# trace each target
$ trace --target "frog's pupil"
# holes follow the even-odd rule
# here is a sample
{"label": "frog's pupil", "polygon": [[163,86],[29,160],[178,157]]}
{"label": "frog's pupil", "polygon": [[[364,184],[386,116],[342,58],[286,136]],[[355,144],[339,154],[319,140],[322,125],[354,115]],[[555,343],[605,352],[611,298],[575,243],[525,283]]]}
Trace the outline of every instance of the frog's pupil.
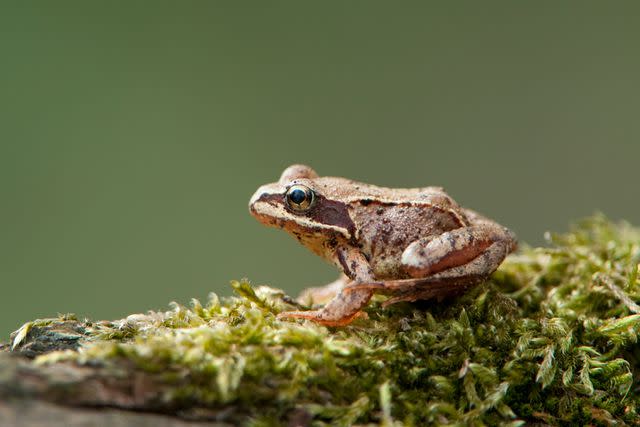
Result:
{"label": "frog's pupil", "polygon": [[294,189],[290,194],[290,201],[296,204],[301,204],[306,198],[306,193],[302,190],[298,189]]}

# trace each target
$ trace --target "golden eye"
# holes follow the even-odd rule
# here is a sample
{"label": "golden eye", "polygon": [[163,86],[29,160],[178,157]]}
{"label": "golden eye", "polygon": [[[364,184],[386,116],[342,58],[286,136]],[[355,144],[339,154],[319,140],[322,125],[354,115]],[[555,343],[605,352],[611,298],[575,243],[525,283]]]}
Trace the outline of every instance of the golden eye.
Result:
{"label": "golden eye", "polygon": [[294,185],[289,188],[286,193],[286,202],[288,206],[291,210],[299,212],[303,212],[309,210],[312,206],[314,202],[315,198],[314,192],[309,188],[303,185]]}

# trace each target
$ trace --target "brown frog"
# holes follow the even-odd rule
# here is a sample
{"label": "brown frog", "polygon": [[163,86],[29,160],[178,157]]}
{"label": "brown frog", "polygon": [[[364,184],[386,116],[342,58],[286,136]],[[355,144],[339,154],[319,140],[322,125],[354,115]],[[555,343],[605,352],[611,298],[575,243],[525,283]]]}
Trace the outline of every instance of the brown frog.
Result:
{"label": "brown frog", "polygon": [[336,265],[343,273],[338,280],[322,288],[313,288],[305,292],[306,298],[314,302],[331,299],[321,309],[312,311],[293,311],[280,313],[278,318],[301,318],[332,326],[346,325],[352,321],[375,293],[391,295],[384,305],[405,301],[412,301],[456,294],[486,279],[517,246],[515,235],[505,227],[471,210],[460,207],[441,187],[430,187],[403,189],[385,188],[337,177],[319,177],[311,167],[293,164],[283,172],[278,182],[261,186],[249,201],[250,213],[264,224],[284,229],[315,253]]}

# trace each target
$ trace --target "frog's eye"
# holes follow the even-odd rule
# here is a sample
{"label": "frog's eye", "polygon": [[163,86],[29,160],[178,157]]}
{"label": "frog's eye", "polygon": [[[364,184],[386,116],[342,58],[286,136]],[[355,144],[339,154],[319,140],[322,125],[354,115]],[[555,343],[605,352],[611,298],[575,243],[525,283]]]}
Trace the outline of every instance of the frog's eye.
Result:
{"label": "frog's eye", "polygon": [[296,184],[292,186],[287,190],[285,199],[288,206],[291,210],[299,212],[303,212],[309,210],[312,206],[315,200],[315,195],[313,191],[309,188],[303,185]]}

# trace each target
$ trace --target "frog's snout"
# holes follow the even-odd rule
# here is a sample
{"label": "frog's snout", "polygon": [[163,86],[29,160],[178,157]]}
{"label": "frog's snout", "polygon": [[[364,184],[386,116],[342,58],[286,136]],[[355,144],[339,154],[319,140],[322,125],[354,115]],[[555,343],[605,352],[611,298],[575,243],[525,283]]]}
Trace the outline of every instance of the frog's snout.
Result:
{"label": "frog's snout", "polygon": [[251,214],[262,223],[268,225],[272,225],[276,216],[276,212],[282,198],[279,188],[274,188],[273,183],[259,187],[249,200],[249,210]]}
{"label": "frog's snout", "polygon": [[260,207],[261,201],[266,195],[267,194],[259,190],[255,192],[251,198],[250,198],[248,207],[250,212],[253,216],[258,216],[260,212]]}
{"label": "frog's snout", "polygon": [[271,193],[268,189],[268,185],[264,185],[259,187],[251,197],[249,201],[249,208],[251,213],[253,214],[259,211],[260,204],[266,203]]}

